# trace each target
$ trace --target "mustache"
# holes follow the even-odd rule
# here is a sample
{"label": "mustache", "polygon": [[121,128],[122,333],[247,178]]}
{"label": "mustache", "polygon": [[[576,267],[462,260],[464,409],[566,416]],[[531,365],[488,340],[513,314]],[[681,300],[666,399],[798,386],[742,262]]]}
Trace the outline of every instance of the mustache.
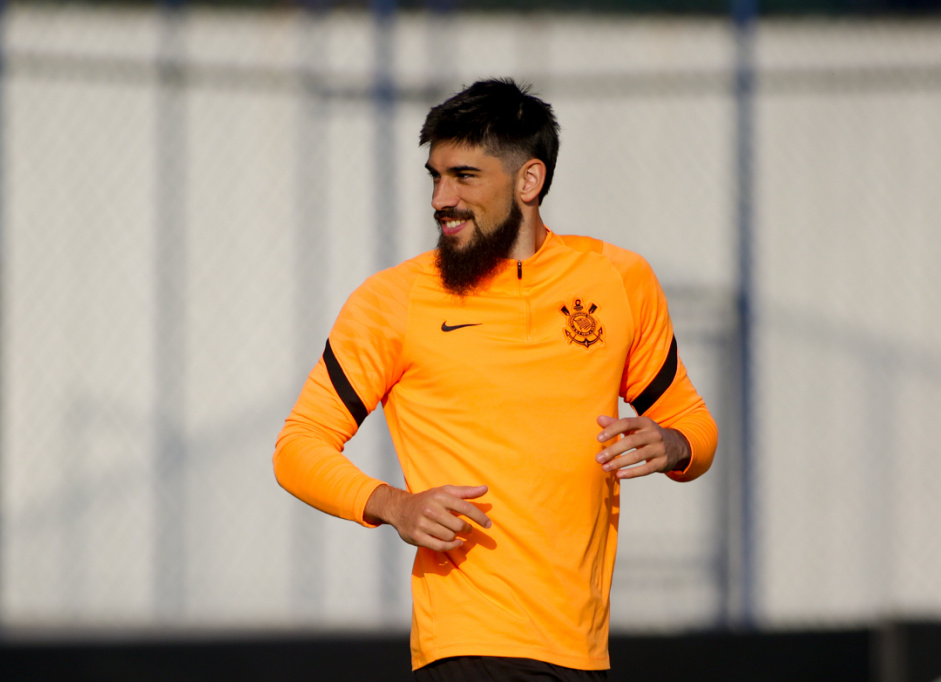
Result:
{"label": "mustache", "polygon": [[438,223],[445,220],[470,220],[474,219],[474,215],[471,211],[454,209],[444,209],[435,211],[434,218]]}

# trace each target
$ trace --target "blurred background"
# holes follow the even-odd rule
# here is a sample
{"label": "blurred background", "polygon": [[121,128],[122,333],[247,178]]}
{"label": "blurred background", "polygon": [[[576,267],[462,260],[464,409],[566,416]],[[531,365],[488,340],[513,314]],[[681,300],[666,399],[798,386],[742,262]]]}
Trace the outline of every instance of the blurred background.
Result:
{"label": "blurred background", "polygon": [[[720,450],[708,476],[681,486],[658,476],[624,485],[620,551],[612,592],[612,630],[619,647],[648,637],[679,649],[693,637],[809,634],[810,650],[839,659],[832,636],[851,636],[864,673],[800,679],[936,680],[941,662],[910,662],[916,640],[929,658],[941,645],[941,461],[936,445],[941,382],[941,5],[935,0],[710,0],[261,2],[164,3],[4,3],[0,11],[0,660],[25,651],[55,653],[57,644],[305,638],[308,644],[392,636],[406,672],[412,550],[389,528],[369,530],[312,511],[276,486],[270,463],[275,439],[344,299],[367,275],[434,246],[436,235],[418,132],[428,108],[481,77],[513,76],[553,105],[563,130],[559,166],[543,215],[555,232],[592,235],[641,253],[652,263],[670,299],[681,355],[720,425]],[[381,414],[371,416],[346,452],[365,471],[394,483],[402,480]],[[738,679],[784,679],[766,665]]]}

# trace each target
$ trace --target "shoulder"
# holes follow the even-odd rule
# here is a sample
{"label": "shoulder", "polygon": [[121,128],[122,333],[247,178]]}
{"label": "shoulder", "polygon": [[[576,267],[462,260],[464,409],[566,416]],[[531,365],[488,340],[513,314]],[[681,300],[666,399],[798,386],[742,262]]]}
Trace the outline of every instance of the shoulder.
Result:
{"label": "shoulder", "polygon": [[358,320],[359,324],[371,326],[399,325],[407,316],[411,297],[416,284],[424,277],[433,276],[433,252],[428,252],[371,275],[351,293],[342,309],[341,316]]}
{"label": "shoulder", "polygon": [[575,235],[559,235],[560,240],[569,248],[575,251],[586,253],[594,253],[601,254],[606,243],[601,240],[585,236]]}
{"label": "shoulder", "polygon": [[428,251],[388,268],[375,273],[365,280],[364,286],[409,286],[418,278],[433,271],[434,251]]}
{"label": "shoulder", "polygon": [[589,254],[597,254],[598,258],[606,262],[621,275],[625,282],[629,280],[639,283],[655,278],[652,268],[643,256],[637,253],[595,238],[573,235],[562,235],[561,240],[566,246],[574,251]]}
{"label": "shoulder", "polygon": [[353,296],[363,296],[396,299],[403,297],[407,299],[416,282],[424,276],[433,275],[434,252],[426,252],[369,276],[355,292]]}

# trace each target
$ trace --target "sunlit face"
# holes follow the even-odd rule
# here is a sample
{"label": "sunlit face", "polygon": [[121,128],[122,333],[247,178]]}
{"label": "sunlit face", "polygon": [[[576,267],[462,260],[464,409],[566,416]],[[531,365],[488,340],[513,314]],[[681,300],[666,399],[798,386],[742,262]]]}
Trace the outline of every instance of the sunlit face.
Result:
{"label": "sunlit face", "polygon": [[496,270],[504,259],[508,258],[518,238],[523,216],[515,197],[512,177],[506,173],[501,159],[485,154],[481,149],[460,145],[439,143],[433,146],[426,166],[433,177],[434,187],[432,202],[440,232],[436,260],[443,286],[454,294],[463,295],[474,289],[479,283]]}
{"label": "sunlit face", "polygon": [[506,220],[514,203],[514,177],[507,173],[501,160],[484,152],[483,148],[445,142],[440,142],[432,145],[426,166],[434,182],[432,205],[442,237],[448,239],[456,250],[463,249],[473,241],[476,233],[485,236],[491,233]]}

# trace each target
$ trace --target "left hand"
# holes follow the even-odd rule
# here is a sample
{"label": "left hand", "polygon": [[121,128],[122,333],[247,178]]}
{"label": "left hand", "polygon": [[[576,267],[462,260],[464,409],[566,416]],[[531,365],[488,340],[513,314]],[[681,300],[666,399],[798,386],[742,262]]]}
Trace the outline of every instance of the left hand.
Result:
{"label": "left hand", "polygon": [[603,428],[598,437],[598,442],[605,442],[619,435],[625,435],[598,453],[596,459],[605,471],[614,472],[619,479],[630,479],[657,473],[683,469],[689,461],[691,455],[688,441],[679,431],[660,427],[655,421],[646,417],[631,417],[619,419],[604,415],[598,417],[597,422]]}

